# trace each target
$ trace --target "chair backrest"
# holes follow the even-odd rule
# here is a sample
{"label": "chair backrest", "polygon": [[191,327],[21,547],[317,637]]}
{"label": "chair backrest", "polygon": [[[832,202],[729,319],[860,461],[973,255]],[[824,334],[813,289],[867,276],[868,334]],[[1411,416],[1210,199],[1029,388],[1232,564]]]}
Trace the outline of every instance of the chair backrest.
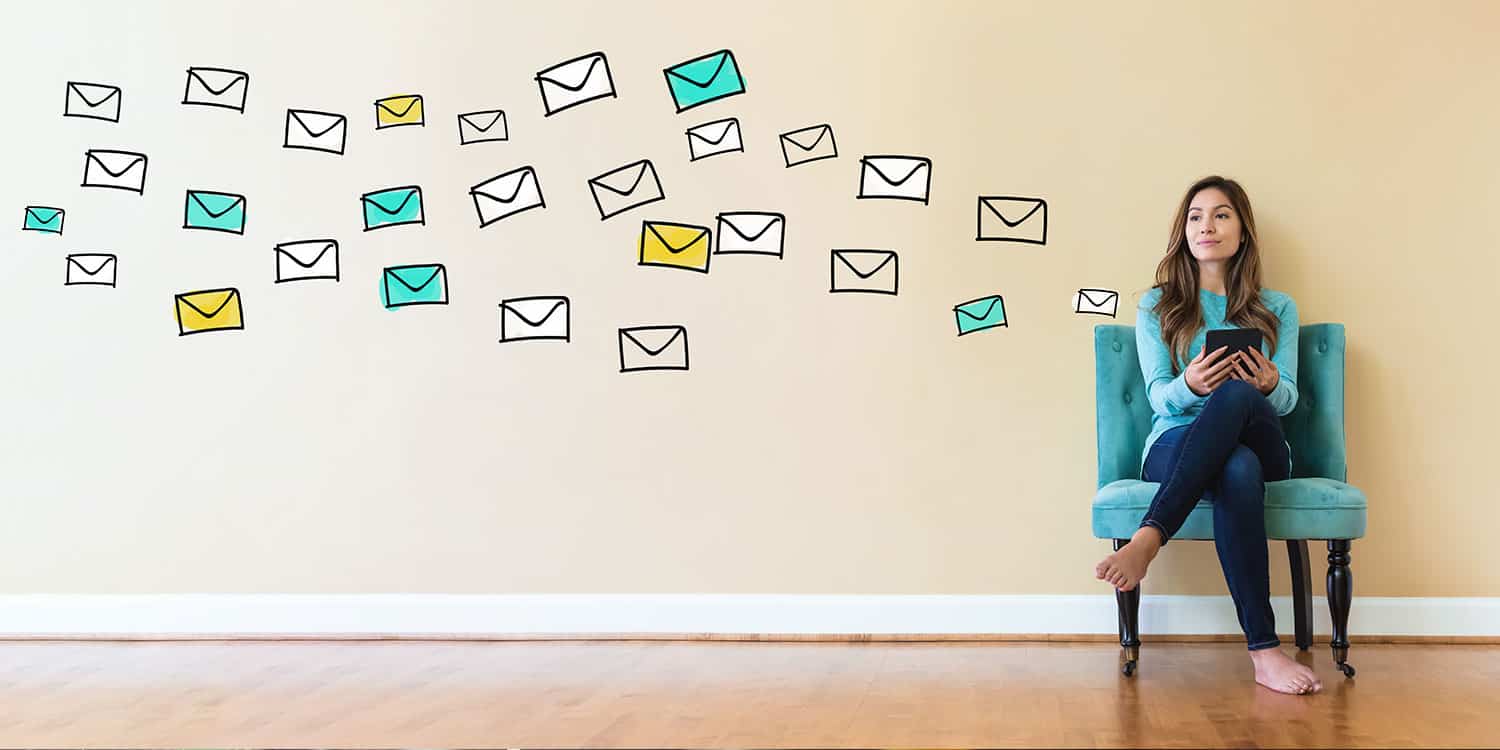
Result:
{"label": "chair backrest", "polygon": [[[1318,477],[1347,481],[1344,411],[1345,331],[1342,323],[1318,323],[1299,327],[1298,400],[1292,412],[1282,417],[1282,426],[1292,450],[1294,478]],[[1120,479],[1139,479],[1141,454],[1151,430],[1152,413],[1139,363],[1133,325],[1097,325],[1095,329],[1096,385],[1096,428],[1098,455],[1098,488]]]}

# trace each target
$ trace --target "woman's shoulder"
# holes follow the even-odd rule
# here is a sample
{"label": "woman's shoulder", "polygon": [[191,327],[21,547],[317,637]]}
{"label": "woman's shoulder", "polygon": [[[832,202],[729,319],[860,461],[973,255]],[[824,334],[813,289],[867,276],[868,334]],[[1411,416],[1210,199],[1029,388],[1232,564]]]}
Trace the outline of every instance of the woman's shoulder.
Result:
{"label": "woman's shoulder", "polygon": [[1274,312],[1290,308],[1295,308],[1295,300],[1288,294],[1278,290],[1262,287],[1260,293],[1261,300],[1268,308]]}

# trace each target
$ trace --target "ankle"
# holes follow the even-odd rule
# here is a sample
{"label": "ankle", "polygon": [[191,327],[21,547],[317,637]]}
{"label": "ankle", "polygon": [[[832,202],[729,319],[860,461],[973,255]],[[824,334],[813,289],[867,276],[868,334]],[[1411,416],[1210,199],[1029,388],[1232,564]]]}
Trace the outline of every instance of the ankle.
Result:
{"label": "ankle", "polygon": [[1163,545],[1161,534],[1155,527],[1149,526],[1138,529],[1132,537],[1131,542],[1150,549],[1154,551],[1159,550]]}

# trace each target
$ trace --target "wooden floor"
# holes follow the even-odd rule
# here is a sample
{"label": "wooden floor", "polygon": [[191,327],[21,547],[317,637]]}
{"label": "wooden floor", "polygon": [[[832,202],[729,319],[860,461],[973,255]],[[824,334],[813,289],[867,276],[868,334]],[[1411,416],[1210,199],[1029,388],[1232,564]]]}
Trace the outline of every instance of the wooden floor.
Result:
{"label": "wooden floor", "polygon": [[1498,646],[1354,644],[1350,660],[1359,673],[1349,680],[1333,669],[1326,641],[1298,656],[1320,673],[1325,692],[1308,697],[1278,694],[1256,685],[1243,643],[1155,643],[1146,641],[1136,677],[1120,674],[1118,644],[1048,643],[424,642],[417,641],[151,642],[0,642],[0,747],[361,747],[790,747],[953,748],[1024,746],[1091,747],[1500,746],[1500,650]]}

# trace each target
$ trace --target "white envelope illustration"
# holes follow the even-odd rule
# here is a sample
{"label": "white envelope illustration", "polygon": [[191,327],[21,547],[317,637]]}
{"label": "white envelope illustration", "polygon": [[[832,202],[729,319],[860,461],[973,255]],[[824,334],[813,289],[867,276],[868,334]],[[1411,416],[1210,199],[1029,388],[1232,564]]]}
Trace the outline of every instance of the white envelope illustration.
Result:
{"label": "white envelope illustration", "polygon": [[503,110],[484,110],[457,115],[460,139],[460,145],[493,141],[508,141],[508,124]]}
{"label": "white envelope illustration", "polygon": [[339,280],[339,243],[334,239],[315,239],[280,243],[275,246],[276,283],[321,279]]}
{"label": "white envelope illustration", "polygon": [[342,155],[345,149],[347,132],[347,118],[340,114],[307,110],[288,109],[285,127],[284,148],[313,150]]}
{"label": "white envelope illustration", "polygon": [[650,160],[640,160],[587,180],[602,221],[630,209],[665,199],[664,193],[654,166]]}
{"label": "white envelope illustration", "polygon": [[861,162],[860,190],[857,197],[864,199],[872,198],[910,200],[927,204],[931,177],[931,163],[928,158],[916,156],[878,155],[862,157]]}
{"label": "white envelope illustration", "polygon": [[1091,288],[1082,288],[1074,295],[1073,308],[1075,313],[1086,314],[1097,314],[1115,317],[1118,309],[1119,295],[1117,291]]}
{"label": "white envelope illustration", "polygon": [[66,95],[64,116],[96,119],[119,123],[122,97],[121,88],[110,85],[69,81],[66,86]]}
{"label": "white envelope illustration", "polygon": [[66,270],[65,285],[97,285],[115,287],[117,278],[117,256],[113,254],[97,253],[70,254],[66,258]]}
{"label": "white envelope illustration", "polygon": [[790,167],[818,160],[836,158],[838,155],[832,127],[826,123],[781,134],[779,138],[786,166]]}
{"label": "white envelope illustration", "polygon": [[243,113],[245,106],[248,87],[248,73],[241,71],[209,67],[190,67],[187,71],[187,76],[183,104],[216,107],[236,110]]}
{"label": "white envelope illustration", "polygon": [[739,120],[735,118],[728,118],[698,125],[686,131],[690,149],[690,161],[725,153],[744,151]]}
{"label": "white envelope illustration", "polygon": [[535,76],[539,86],[544,106],[544,115],[549,116],[586,102],[616,95],[607,59],[603,52],[594,52],[559,64],[539,72]]}
{"label": "white envelope illustration", "polygon": [[832,250],[831,255],[831,292],[873,293],[895,295],[898,291],[899,273],[897,253],[893,251],[875,250]]}
{"label": "white envelope illustration", "polygon": [[758,254],[782,257],[784,250],[785,215],[779,213],[743,211],[720,213],[717,217],[718,225],[716,254]]}
{"label": "white envelope illustration", "polygon": [[533,208],[544,208],[545,204],[534,169],[528,165],[499,175],[471,188],[470,192],[482,227],[499,220]]}
{"label": "white envelope illustration", "polygon": [[978,216],[977,241],[1003,241],[1036,244],[1045,244],[1047,237],[1048,211],[1046,201],[1039,198],[1008,196],[978,196]]}
{"label": "white envelope illustration", "polygon": [[143,193],[148,161],[147,156],[141,153],[98,149],[91,149],[86,152],[84,173],[82,187],[93,187],[117,189]]}
{"label": "white envelope illustration", "polygon": [[501,342],[532,340],[555,340],[568,341],[570,337],[570,303],[566,296],[535,296],[504,299],[500,305]]}
{"label": "white envelope illustration", "polygon": [[656,370],[687,370],[689,364],[687,333],[685,327],[679,325],[643,326],[618,329],[621,372],[630,372]]}

